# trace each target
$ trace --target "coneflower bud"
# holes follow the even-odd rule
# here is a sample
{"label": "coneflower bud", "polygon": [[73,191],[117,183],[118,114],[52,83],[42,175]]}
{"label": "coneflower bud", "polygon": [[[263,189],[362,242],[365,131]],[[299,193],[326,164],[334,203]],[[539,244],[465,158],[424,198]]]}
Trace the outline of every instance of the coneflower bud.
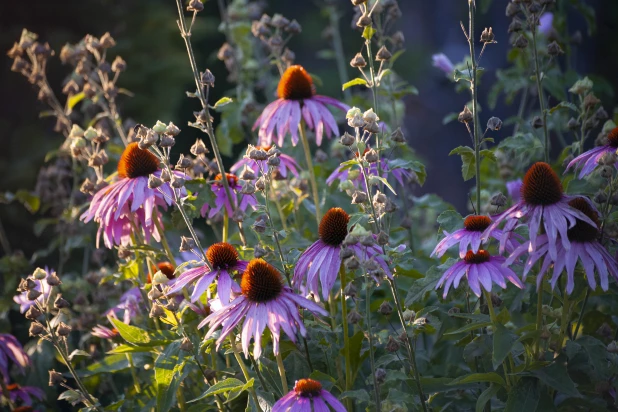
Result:
{"label": "coneflower bud", "polygon": [[480,41],[483,43],[493,43],[494,41],[495,36],[494,35],[493,30],[490,26],[490,28],[485,28],[482,33],[481,36]]}
{"label": "coneflower bud", "polygon": [[510,24],[508,28],[508,33],[518,32],[522,30],[523,28],[522,22],[518,18],[514,18]]}
{"label": "coneflower bud", "polygon": [[348,314],[347,319],[348,323],[353,325],[358,323],[362,318],[362,317],[355,309]]}
{"label": "coneflower bud", "polygon": [[163,307],[160,305],[156,303],[154,303],[150,311],[149,316],[151,318],[157,318],[165,315],[165,311]]}
{"label": "coneflower bud", "polygon": [[155,189],[163,185],[164,184],[163,180],[157,177],[153,174],[152,174],[150,175],[149,176],[148,183],[148,187],[151,189]]}
{"label": "coneflower bud", "polygon": [[186,180],[185,178],[174,174],[172,177],[171,182],[172,183],[170,183],[173,188],[179,189],[183,187],[184,187]]}
{"label": "coneflower bud", "polygon": [[365,192],[359,191],[355,191],[352,196],[352,204],[362,204],[366,202],[367,200],[367,195]]}
{"label": "coneflower bud", "polygon": [[294,19],[285,27],[285,31],[291,34],[298,34],[302,32],[302,28],[300,24],[297,22],[298,21]]}
{"label": "coneflower bud", "polygon": [[380,132],[380,128],[377,122],[369,122],[371,123],[367,123],[364,128],[367,132],[371,133],[376,134]]}
{"label": "coneflower bud", "polygon": [[347,270],[355,270],[359,268],[360,267],[360,263],[356,257],[357,256],[352,256],[344,261],[345,266]]}
{"label": "coneflower bud", "polygon": [[371,163],[375,163],[379,160],[379,156],[376,150],[372,149],[370,149],[365,153],[364,158],[367,162]]}
{"label": "coneflower bud", "polygon": [[381,246],[388,244],[389,240],[389,236],[386,232],[382,231],[380,231],[377,236],[376,241],[377,244]]}
{"label": "coneflower bud", "polygon": [[35,306],[37,305],[32,305],[25,314],[25,318],[31,320],[35,320],[42,315],[42,312]]}
{"label": "coneflower bud", "polygon": [[207,68],[205,72],[201,73],[200,78],[201,83],[204,85],[211,86],[209,87],[214,87],[215,79],[215,77],[209,69],[208,70]]}
{"label": "coneflower bud", "polygon": [[28,300],[33,301],[37,299],[38,297],[42,295],[43,294],[39,291],[35,289],[32,289],[28,291],[27,296]]}
{"label": "coneflower bud", "polygon": [[379,313],[385,316],[387,316],[391,314],[393,310],[392,306],[386,301],[385,301],[380,305],[379,309]]}
{"label": "coneflower bud", "polygon": [[169,182],[171,181],[171,177],[169,172],[168,172],[167,168],[164,168],[161,172],[160,177],[163,182]]}
{"label": "coneflower bud", "polygon": [[196,142],[191,146],[190,151],[194,156],[198,156],[200,155],[209,153],[209,152],[204,143],[201,139],[196,139]]}
{"label": "coneflower bud", "polygon": [[29,330],[29,336],[38,336],[42,334],[46,331],[45,327],[40,323],[35,321],[31,323]]}
{"label": "coneflower bud", "polygon": [[267,160],[269,157],[266,151],[259,149],[254,148],[249,150],[248,156],[251,160],[262,161]]}
{"label": "coneflower bud", "polygon": [[488,129],[493,131],[497,131],[501,129],[502,125],[502,120],[496,117],[492,117],[488,120],[487,127]]}
{"label": "coneflower bud", "polygon": [[241,173],[240,178],[244,180],[255,180],[256,177],[254,171],[247,166],[246,165]]}
{"label": "coneflower bud", "polygon": [[513,44],[513,46],[519,48],[519,49],[523,49],[527,48],[529,43],[526,37],[522,34],[520,35],[519,35]]}
{"label": "coneflower bud", "polygon": [[543,119],[539,116],[535,116],[532,121],[531,124],[533,128],[538,129],[543,127],[544,125]]}
{"label": "coneflower bud", "polygon": [[353,145],[355,141],[355,137],[346,132],[345,132],[343,136],[342,137],[341,136],[340,143],[345,146],[349,146]]}
{"label": "coneflower bud", "polygon": [[69,335],[72,330],[72,329],[70,326],[63,322],[61,322],[56,329],[56,333],[60,336],[65,337]]}
{"label": "coneflower bud", "polygon": [[400,127],[398,127],[391,135],[390,137],[393,142],[400,143],[405,143],[406,141],[405,137]]}
{"label": "coneflower bud", "polygon": [[505,195],[501,193],[499,193],[491,197],[490,204],[493,206],[499,207],[503,207],[506,203],[507,199]]}
{"label": "coneflower bud", "polygon": [[379,61],[387,61],[391,59],[392,55],[388,49],[387,50],[386,46],[382,46],[378,51],[376,54],[376,60]]}
{"label": "coneflower bud", "polygon": [[345,247],[341,247],[339,253],[339,255],[340,259],[344,260],[353,256],[354,256],[354,252],[352,249]]}
{"label": "coneflower bud", "polygon": [[560,46],[556,41],[554,41],[547,45],[547,54],[553,57],[556,57],[562,54],[564,54],[564,52]]}
{"label": "coneflower bud", "polygon": [[203,3],[199,0],[191,0],[188,5],[187,7],[187,11],[194,12],[196,13],[199,12],[203,11],[204,7]]}
{"label": "coneflower bud", "polygon": [[473,115],[472,113],[467,106],[464,106],[464,107],[463,111],[459,113],[458,117],[458,121],[462,123],[468,123],[472,121],[473,121]]}
{"label": "coneflower bud", "polygon": [[160,147],[165,148],[170,148],[174,146],[175,144],[175,138],[170,135],[166,134],[162,134],[160,138],[159,145]]}
{"label": "coneflower bud", "polygon": [[58,295],[54,302],[54,307],[57,309],[61,309],[70,307],[70,303],[61,296],[63,295]]}
{"label": "coneflower bud", "polygon": [[182,235],[181,240],[180,251],[183,252],[189,251],[196,248],[196,246],[195,242],[192,238],[183,236]]}
{"label": "coneflower bud", "polygon": [[188,337],[184,337],[182,341],[180,347],[180,349],[186,352],[191,352],[193,349],[193,345],[191,341]]}

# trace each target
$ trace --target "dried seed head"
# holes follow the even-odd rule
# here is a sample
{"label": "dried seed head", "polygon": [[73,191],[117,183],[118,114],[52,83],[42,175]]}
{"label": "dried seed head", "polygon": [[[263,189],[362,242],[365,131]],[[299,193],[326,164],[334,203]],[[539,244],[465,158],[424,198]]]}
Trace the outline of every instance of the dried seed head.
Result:
{"label": "dried seed head", "polygon": [[156,303],[154,303],[150,311],[149,316],[151,318],[157,318],[165,315],[165,309],[160,305]]}
{"label": "dried seed head", "polygon": [[507,198],[504,194],[500,193],[498,193],[492,197],[489,203],[493,206],[499,207],[503,207],[507,202]]}
{"label": "dried seed head", "polygon": [[70,303],[66,300],[64,298],[63,299],[61,294],[59,294],[56,298],[54,302],[54,307],[57,309],[61,309],[70,307]]}
{"label": "dried seed head", "polygon": [[385,348],[387,351],[388,352],[393,353],[398,351],[400,347],[399,343],[391,336],[389,336],[389,339]]}
{"label": "dried seed head", "polygon": [[191,167],[192,163],[193,163],[191,159],[184,156],[184,154],[180,154],[179,160],[178,161],[175,167],[177,169],[186,169],[190,167]]}
{"label": "dried seed head", "polygon": [[344,261],[344,263],[346,270],[355,270],[359,268],[360,267],[360,263],[356,256],[352,256]]}
{"label": "dried seed head", "polygon": [[352,282],[349,282],[344,289],[343,294],[347,297],[353,298],[357,297],[357,289]]}
{"label": "dried seed head", "polygon": [[54,370],[50,370],[49,373],[49,386],[54,386],[66,382],[66,380],[61,373],[57,372]]}
{"label": "dried seed head", "polygon": [[348,323],[353,325],[358,323],[362,318],[362,316],[355,310],[353,310],[348,314],[347,319]]}
{"label": "dried seed head", "polygon": [[194,346],[193,345],[191,341],[188,337],[184,337],[182,341],[180,347],[180,349],[186,352],[190,352],[192,351]]}
{"label": "dried seed head", "polygon": [[521,32],[519,31],[523,30],[523,26],[522,21],[515,17],[510,24],[508,28],[508,33]]}
{"label": "dried seed head", "polygon": [[151,189],[155,189],[163,185],[164,184],[163,180],[157,177],[153,174],[152,174],[150,175],[149,176],[148,183],[148,187]]}
{"label": "dried seed head", "polygon": [[386,46],[382,46],[378,51],[376,54],[376,60],[379,61],[387,61],[391,59],[392,55],[388,49],[387,50]]}
{"label": "dried seed head", "polygon": [[386,301],[385,301],[380,305],[379,309],[379,313],[385,316],[387,316],[391,314],[393,310],[393,307]]}
{"label": "dried seed head", "polygon": [[473,121],[473,115],[469,108],[465,105],[463,111],[459,113],[458,117],[458,121],[462,123],[468,123]]}
{"label": "dried seed head", "polygon": [[567,128],[568,128],[571,130],[577,130],[580,126],[580,124],[575,118],[571,117],[567,124]]}
{"label": "dried seed head", "polygon": [[266,230],[266,223],[262,220],[256,220],[252,226],[254,230],[258,233],[264,233]]}
{"label": "dried seed head", "polygon": [[356,23],[356,26],[362,28],[372,26],[372,20],[370,16],[364,14],[360,16]]}
{"label": "dried seed head", "polygon": [[352,67],[359,68],[363,68],[367,65],[366,61],[361,53],[357,53],[352,59],[350,62],[350,66]]}
{"label": "dried seed head", "polygon": [[36,305],[32,305],[25,314],[25,318],[31,320],[35,320],[42,315],[42,312],[38,309]]}
{"label": "dried seed head", "polygon": [[32,289],[28,291],[27,296],[28,300],[33,301],[37,299],[38,297],[42,295],[43,294],[39,291],[35,289]]}
{"label": "dried seed head", "polygon": [[173,174],[170,184],[173,188],[179,189],[183,187],[184,187],[186,180],[184,177]]}
{"label": "dried seed head", "polygon": [[344,260],[353,256],[355,256],[354,252],[352,249],[345,247],[341,247],[339,253],[339,255],[340,259]]}
{"label": "dried seed head", "polygon": [[521,34],[522,35],[519,35],[513,44],[513,46],[519,48],[519,49],[523,49],[527,48],[529,43],[525,35]]}
{"label": "dried seed head", "polygon": [[203,11],[204,7],[204,6],[201,0],[190,0],[190,1],[187,7],[187,11],[193,12],[197,13]]}
{"label": "dried seed head", "polygon": [[377,244],[381,246],[387,245],[389,241],[389,236],[386,232],[382,231],[380,231],[377,236],[376,241]]}
{"label": "dried seed head", "polygon": [[367,195],[365,192],[359,191],[355,191],[352,196],[352,204],[362,204],[366,202],[367,200]]}
{"label": "dried seed head", "polygon": [[183,236],[182,235],[181,240],[180,251],[183,252],[189,251],[196,248],[196,246],[195,242],[192,238]]}
{"label": "dried seed head", "polygon": [[493,32],[493,30],[490,26],[490,28],[485,28],[482,33],[480,41],[483,43],[494,43],[494,40],[495,36]]}
{"label": "dried seed head", "polygon": [[210,153],[209,152],[204,143],[201,139],[196,139],[196,142],[191,146],[190,151],[194,156],[198,156],[202,154],[205,154]]}
{"label": "dried seed head", "polygon": [[405,143],[406,141],[405,137],[400,127],[398,127],[390,136],[392,141],[398,143]]}
{"label": "dried seed head", "polygon": [[547,45],[547,54],[553,57],[556,57],[562,54],[564,54],[564,52],[560,46],[556,41],[554,41]]}
{"label": "dried seed head", "polygon": [[340,142],[343,145],[348,147],[354,144],[355,140],[355,137],[346,132],[345,132],[343,136],[341,137]]}
{"label": "dried seed head", "polygon": [[294,19],[285,27],[285,31],[291,34],[299,34],[302,32],[302,28],[300,24],[297,22],[298,21]]}
{"label": "dried seed head", "polygon": [[502,125],[502,120],[496,117],[492,117],[488,120],[487,127],[488,129],[493,131],[497,131],[501,129]]}
{"label": "dried seed head", "polygon": [[604,121],[608,119],[609,118],[608,114],[604,108],[603,107],[599,107],[594,116],[595,118],[596,119],[600,121]]}
{"label": "dried seed head", "polygon": [[374,149],[369,149],[364,155],[364,160],[370,163],[375,163],[379,160],[379,156],[378,152]]}
{"label": "dried seed head", "polygon": [[240,178],[244,180],[255,180],[256,176],[255,177],[255,173],[252,169],[245,165],[245,166],[243,170],[240,175]]}
{"label": "dried seed head", "polygon": [[375,372],[375,377],[376,381],[378,384],[382,384],[385,382],[387,374],[386,370],[382,368],[377,368]]}
{"label": "dried seed head", "polygon": [[113,47],[117,44],[116,43],[112,36],[111,36],[109,32],[107,32],[100,38],[99,43],[101,48],[106,49]]}
{"label": "dried seed head", "polygon": [[203,85],[211,87],[214,87],[215,79],[215,77],[209,69],[206,69],[205,71],[200,74],[200,80]]}
{"label": "dried seed head", "polygon": [[175,144],[175,140],[173,136],[166,134],[162,134],[160,138],[159,145],[160,147],[165,148],[170,148],[174,146]]}

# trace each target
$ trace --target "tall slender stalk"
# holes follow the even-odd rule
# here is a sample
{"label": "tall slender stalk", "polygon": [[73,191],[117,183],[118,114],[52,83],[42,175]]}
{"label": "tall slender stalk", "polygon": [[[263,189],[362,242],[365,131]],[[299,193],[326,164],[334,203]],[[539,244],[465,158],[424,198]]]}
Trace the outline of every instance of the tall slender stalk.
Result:
{"label": "tall slender stalk", "polygon": [[[329,15],[332,32],[332,41],[338,73],[341,84],[344,84],[348,82],[349,78],[347,70],[347,64],[345,60],[345,55],[339,27],[339,23],[340,15],[336,6],[331,6],[328,13]],[[352,97],[349,89],[345,89],[343,93],[346,100]]]}
{"label": "tall slender stalk", "polygon": [[[231,333],[229,339],[235,357],[241,369],[246,382],[248,382],[251,378],[247,368],[243,361],[235,342]],[[252,386],[248,389],[254,401],[256,407],[259,412],[262,412],[257,395],[254,388]]]}
{"label": "tall slender stalk", "polygon": [[276,357],[277,365],[281,380],[283,393],[286,394],[290,391],[289,390],[287,382],[287,378],[285,369],[281,355],[282,354],[277,354]]}
{"label": "tall slender stalk", "polygon": [[319,226],[321,221],[320,204],[318,187],[315,175],[315,171],[313,165],[310,147],[306,134],[304,119],[300,121],[299,127],[299,131],[303,148],[305,153],[305,157],[309,174],[310,179],[310,183],[314,200],[317,224],[319,228]]}
{"label": "tall slender stalk", "polygon": [[535,76],[539,100],[540,109],[543,122],[544,140],[544,158],[545,162],[549,162],[549,135],[547,125],[547,113],[545,109],[544,96],[543,98],[542,79],[540,69],[539,59],[537,47],[537,28],[533,26],[532,32],[532,36],[533,52],[535,67]]}
{"label": "tall slender stalk", "polygon": [[365,280],[365,299],[366,303],[365,314],[365,318],[369,343],[369,352],[371,369],[374,388],[374,394],[377,412],[381,412],[380,393],[379,385],[377,381],[374,354],[373,334],[372,331],[371,319],[370,296],[371,296],[370,289],[371,280],[366,270],[364,270]]}
{"label": "tall slender stalk", "polygon": [[480,164],[480,135],[478,109],[477,73],[477,61],[475,51],[475,46],[474,42],[475,36],[475,7],[474,0],[468,0],[469,6],[469,24],[467,38],[469,45],[469,50],[471,58],[471,72],[470,87],[472,98],[473,130],[475,156],[476,178],[476,213],[481,214],[481,187]]}
{"label": "tall slender stalk", "polygon": [[[345,362],[345,389],[346,391],[351,389],[353,384],[352,380],[352,376],[350,356],[349,329],[347,321],[347,313],[348,315],[346,298],[344,292],[347,282],[345,268],[342,264],[340,271],[341,286],[340,297],[342,309],[342,320],[343,330]],[[352,400],[347,398],[346,403],[348,409],[352,409]]]}

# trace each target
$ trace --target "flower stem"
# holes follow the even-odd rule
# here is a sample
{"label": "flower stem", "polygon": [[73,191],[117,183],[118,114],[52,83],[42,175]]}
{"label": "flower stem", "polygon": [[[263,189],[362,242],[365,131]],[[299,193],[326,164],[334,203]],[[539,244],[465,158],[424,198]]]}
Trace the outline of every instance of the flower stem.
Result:
{"label": "flower stem", "polygon": [[540,106],[541,114],[543,120],[544,142],[544,158],[545,162],[549,162],[549,137],[547,125],[547,114],[545,110],[545,106],[543,94],[542,83],[537,46],[537,29],[533,27],[532,32],[534,61],[535,65],[535,75]]}
{"label": "flower stem", "polygon": [[[490,293],[483,289],[483,294],[487,303],[491,321],[494,326],[498,324],[498,320],[497,320]],[[503,361],[502,364],[505,380],[507,387],[507,392],[510,388],[510,381],[507,369],[506,361]]]}
{"label": "flower stem", "polygon": [[223,243],[228,241],[229,223],[229,217],[226,209],[223,215],[223,222],[222,239]]}
{"label": "flower stem", "polygon": [[288,393],[289,391],[285,369],[282,358],[280,353],[276,355],[277,364],[280,375],[282,386],[283,393],[284,395]]}
{"label": "flower stem", "polygon": [[538,355],[540,352],[540,335],[542,331],[543,325],[543,315],[542,311],[543,303],[543,289],[541,285],[537,292],[537,305],[536,324],[536,328],[538,336],[537,336],[535,344],[535,353]]}
{"label": "flower stem", "polygon": [[126,354],[127,360],[129,364],[133,381],[135,390],[138,394],[141,393],[141,387],[135,368],[133,361],[132,355],[130,354]]}
{"label": "flower stem", "polygon": [[[340,271],[341,287],[340,295],[342,310],[342,315],[343,335],[344,343],[345,365],[345,390],[348,391],[353,387],[350,355],[349,330],[347,320],[347,313],[348,315],[346,298],[344,292],[347,282],[345,269],[342,264]],[[346,399],[346,405],[348,410],[352,410],[353,405],[351,399]]]}
{"label": "flower stem", "polygon": [[470,85],[472,100],[473,128],[475,157],[476,177],[476,213],[481,214],[481,194],[480,157],[480,144],[479,127],[478,104],[477,81],[477,61],[475,53],[475,43],[474,45],[475,34],[474,30],[475,26],[475,19],[474,0],[468,0],[469,6],[469,31],[467,36],[469,45],[469,50],[471,58],[472,70]]}
{"label": "flower stem", "polygon": [[581,308],[577,323],[572,336],[573,340],[576,339],[582,322],[585,311],[586,306],[589,298],[591,288],[587,288],[585,296],[584,301]]}
{"label": "flower stem", "polygon": [[562,314],[558,341],[557,352],[558,353],[562,352],[563,344],[567,328],[570,321],[571,302],[569,300],[569,296],[567,292],[567,286],[569,282],[565,281],[563,295]]}
{"label": "flower stem", "polygon": [[[230,333],[229,340],[235,357],[241,369],[246,382],[250,381],[251,377],[250,376],[247,368],[243,361],[235,342],[231,334]],[[256,407],[259,412],[262,412],[262,410],[254,388],[250,386],[249,390],[252,397],[254,401]]]}
{"label": "flower stem", "polygon": [[[331,329],[333,333],[336,336],[337,321],[336,320],[337,311],[334,299],[332,293],[329,293],[328,300],[328,305],[331,316],[330,315],[331,325]],[[341,364],[340,359],[336,359],[335,362],[336,369],[339,382],[342,384],[344,383],[344,379],[343,370]],[[345,318],[344,321],[345,324]]]}
{"label": "flower stem", "polygon": [[365,278],[365,301],[366,305],[365,312],[365,319],[367,330],[367,334],[369,342],[369,351],[371,370],[374,388],[374,394],[377,412],[381,412],[380,393],[379,384],[377,383],[376,370],[374,356],[373,334],[372,332],[370,299],[371,295],[370,284],[371,280],[366,270],[363,270]]}
{"label": "flower stem", "polygon": [[[330,19],[330,23],[332,31],[332,40],[338,72],[341,84],[344,84],[348,82],[349,78],[347,71],[347,64],[344,60],[345,56],[343,45],[339,28],[339,18],[341,17],[336,7],[334,6],[329,8],[328,13]],[[345,89],[343,93],[346,100],[350,98],[351,94],[349,89]]]}
{"label": "flower stem", "polygon": [[176,268],[176,262],[173,254],[170,248],[166,238],[163,223],[158,219],[154,219],[154,221],[161,238],[161,243],[171,264]]}
{"label": "flower stem", "polygon": [[315,175],[309,143],[306,134],[304,119],[303,121],[302,119],[299,125],[299,130],[302,143],[304,151],[309,174],[315,208],[316,219],[318,227],[319,227],[321,219],[319,193],[317,183]]}

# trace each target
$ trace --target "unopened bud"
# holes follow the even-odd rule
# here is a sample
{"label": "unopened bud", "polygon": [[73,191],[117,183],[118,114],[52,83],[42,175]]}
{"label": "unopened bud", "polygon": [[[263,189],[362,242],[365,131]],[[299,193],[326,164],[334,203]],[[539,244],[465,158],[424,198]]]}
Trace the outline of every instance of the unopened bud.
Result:
{"label": "unopened bud", "polygon": [[347,246],[351,246],[355,245],[359,242],[358,237],[353,234],[349,233],[347,234],[343,242],[344,245]]}
{"label": "unopened bud", "polygon": [[386,301],[385,301],[380,305],[379,309],[379,313],[385,316],[387,316],[391,314],[393,310],[393,307]]}
{"label": "unopened bud", "polygon": [[239,208],[238,208],[233,211],[231,218],[234,222],[240,223],[244,221],[245,219],[245,213]]}
{"label": "unopened bud", "polygon": [[29,329],[29,336],[38,336],[42,334],[47,330],[45,328],[41,323],[37,322],[32,322]]}
{"label": "unopened bud", "polygon": [[58,295],[55,300],[54,303],[54,307],[57,309],[61,309],[70,307],[70,303],[61,296],[63,295]]}
{"label": "unopened bud", "polygon": [[349,146],[353,145],[355,141],[355,137],[346,132],[345,132],[343,136],[342,137],[341,136],[340,143],[345,146]]}
{"label": "unopened bud", "polygon": [[349,117],[348,120],[348,125],[351,127],[356,128],[360,128],[364,126],[365,122],[362,117],[363,116],[358,113],[353,116],[354,117]]}
{"label": "unopened bud", "polygon": [[266,229],[266,224],[263,219],[262,221],[260,218],[260,220],[256,220],[253,225],[253,229],[258,233],[264,233]]}
{"label": "unopened bud", "polygon": [[255,177],[255,172],[250,168],[247,166],[246,165],[241,173],[240,178],[244,180],[255,180],[256,176]]}
{"label": "unopened bud", "polygon": [[264,248],[258,244],[258,245],[255,246],[254,251],[254,258],[260,258],[267,255],[268,253],[268,251]]}
{"label": "unopened bud", "polygon": [[269,158],[268,157],[267,165],[273,167],[277,167],[280,165],[281,161],[279,157],[273,156]]}
{"label": "unopened bud", "polygon": [[256,189],[260,191],[264,191],[266,186],[266,184],[264,176],[262,176],[256,181],[255,185]]}
{"label": "unopened bud", "polygon": [[359,191],[355,191],[352,196],[352,204],[362,204],[366,202],[367,200],[367,195],[365,192]]}
{"label": "unopened bud", "polygon": [[348,323],[353,325],[358,323],[362,318],[362,317],[355,309],[348,314],[347,319]]}
{"label": "unopened bud", "polygon": [[571,130],[575,130],[579,128],[580,126],[580,124],[575,118],[571,117],[567,124],[567,127]]}
{"label": "unopened bud", "polygon": [[60,336],[65,337],[69,335],[72,330],[72,329],[70,326],[63,322],[61,322],[56,329],[56,333]]}
{"label": "unopened bud", "polygon": [[148,187],[151,189],[155,189],[163,185],[164,184],[163,180],[157,177],[153,174],[150,174],[148,180]]}
{"label": "unopened bud", "polygon": [[191,341],[188,337],[184,337],[182,341],[180,347],[180,349],[186,352],[191,352],[193,349],[193,345]]}
{"label": "unopened bud", "polygon": [[501,129],[502,125],[502,120],[496,117],[492,117],[488,120],[487,127],[488,129],[493,131],[497,131]]}
{"label": "unopened bud", "polygon": [[404,321],[409,322],[413,321],[416,317],[416,312],[408,309],[403,312],[403,317]]}

